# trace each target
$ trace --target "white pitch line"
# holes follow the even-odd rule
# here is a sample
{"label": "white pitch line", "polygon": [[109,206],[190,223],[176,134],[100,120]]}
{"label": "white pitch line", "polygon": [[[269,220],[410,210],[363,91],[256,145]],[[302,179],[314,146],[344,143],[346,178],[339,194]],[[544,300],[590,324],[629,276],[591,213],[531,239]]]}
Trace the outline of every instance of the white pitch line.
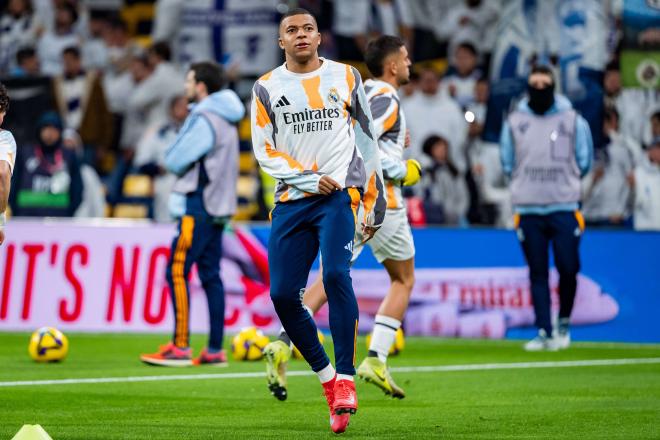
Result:
{"label": "white pitch line", "polygon": [[[501,363],[428,366],[394,367],[390,371],[404,373],[417,373],[500,370],[517,369],[552,368],[602,366],[636,365],[643,364],[660,364],[660,358],[603,359],[585,360]],[[84,378],[20,381],[10,381],[0,382],[0,387],[37,386],[56,385],[142,382],[188,380],[229,379],[254,378],[261,378],[265,376],[263,372],[201,374],[141,376],[94,378]],[[295,370],[287,372],[287,376],[312,376],[314,372],[307,370]]]}

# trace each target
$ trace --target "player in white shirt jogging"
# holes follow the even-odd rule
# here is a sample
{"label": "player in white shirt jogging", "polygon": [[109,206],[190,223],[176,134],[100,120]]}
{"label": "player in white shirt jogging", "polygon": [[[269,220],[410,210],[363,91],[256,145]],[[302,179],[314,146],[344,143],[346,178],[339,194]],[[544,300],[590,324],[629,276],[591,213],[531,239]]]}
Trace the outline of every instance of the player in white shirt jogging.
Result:
{"label": "player in white shirt jogging", "polygon": [[[357,224],[361,223],[365,242],[372,237],[384,220],[386,205],[377,141],[361,77],[354,67],[318,57],[318,50],[321,39],[315,18],[303,9],[293,9],[283,16],[279,29],[279,43],[286,56],[285,64],[262,76],[254,85],[252,103],[252,141],[255,155],[262,169],[277,180],[276,205],[272,213],[272,225],[268,246],[270,277],[270,295],[279,318],[291,339],[321,381],[330,411],[331,428],[335,433],[343,432],[358,405],[353,378],[355,371],[355,348],[358,324],[358,309],[350,275],[353,243]],[[330,308],[330,324],[335,351],[336,372],[318,339],[316,325],[303,306],[301,295],[306,285],[310,269],[320,249],[323,262],[323,278]],[[365,212],[358,217],[360,201]],[[265,356],[271,358],[277,353],[265,351]],[[279,384],[271,382],[273,388]]]}
{"label": "player in white shirt jogging", "polygon": [[[386,185],[387,212],[382,227],[369,244],[376,258],[387,270],[391,280],[390,290],[382,302],[375,318],[373,334],[367,358],[362,362],[357,371],[358,376],[382,389],[385,393],[396,398],[403,398],[406,394],[394,381],[388,371],[386,362],[389,351],[405,314],[414,282],[414,262],[415,248],[400,187],[416,184],[420,177],[420,164],[413,159],[403,160],[404,149],[407,145],[407,134],[405,117],[400,107],[397,89],[409,81],[409,67],[411,63],[404,43],[399,37],[383,36],[369,43],[365,57],[368,68],[376,79],[365,81],[365,89],[374,124],[375,136],[378,140],[380,161]],[[290,340],[286,333],[282,332],[279,340],[272,343],[264,349],[268,366],[271,391],[280,400],[286,399],[286,363],[290,355]],[[322,278],[321,277],[304,293],[304,302],[310,313],[318,311],[327,301]],[[361,253],[365,242],[358,233],[354,247],[352,261]]]}

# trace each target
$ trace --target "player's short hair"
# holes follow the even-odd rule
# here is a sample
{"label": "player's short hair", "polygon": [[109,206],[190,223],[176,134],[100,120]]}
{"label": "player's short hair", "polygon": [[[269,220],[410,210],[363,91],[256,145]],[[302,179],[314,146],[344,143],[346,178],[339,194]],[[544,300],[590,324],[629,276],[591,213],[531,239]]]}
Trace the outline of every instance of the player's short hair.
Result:
{"label": "player's short hair", "polygon": [[206,85],[208,94],[210,94],[218,91],[225,85],[225,76],[224,69],[217,63],[209,61],[205,61],[192,64],[190,67],[190,71],[194,72],[195,76],[195,80],[198,84],[200,82]]}
{"label": "player's short hair", "polygon": [[81,52],[79,48],[75,46],[70,46],[66,48],[62,51],[62,55],[71,55],[79,59],[81,58]]}
{"label": "player's short hair", "polygon": [[292,8],[282,15],[281,19],[280,20],[279,25],[283,24],[282,23],[286,18],[298,15],[308,15],[312,17],[316,26],[318,27],[317,21],[315,16],[310,12],[306,9],[302,8]]}
{"label": "player's short hair", "polygon": [[652,120],[656,120],[660,121],[660,111],[657,111],[652,114],[650,119]]}
{"label": "player's short hair", "polygon": [[0,113],[2,113],[7,112],[7,111],[9,107],[9,102],[10,102],[7,90],[4,85],[0,82]]}
{"label": "player's short hair", "polygon": [[405,44],[403,40],[400,37],[388,35],[383,35],[369,42],[366,49],[365,56],[365,62],[370,73],[375,77],[381,77],[384,73],[383,62],[388,55],[398,52]]}
{"label": "player's short hair", "polygon": [[19,49],[16,54],[16,61],[19,66],[25,61],[32,58],[36,56],[36,50],[32,47],[24,47],[20,49]]}
{"label": "player's short hair", "polygon": [[158,41],[153,44],[148,50],[150,54],[153,54],[165,61],[171,61],[171,51],[170,47],[168,43],[164,41]]}
{"label": "player's short hair", "polygon": [[530,72],[530,76],[534,74],[543,74],[547,75],[551,78],[552,84],[555,84],[555,80],[553,72],[549,66],[542,64],[537,64],[532,67]]}

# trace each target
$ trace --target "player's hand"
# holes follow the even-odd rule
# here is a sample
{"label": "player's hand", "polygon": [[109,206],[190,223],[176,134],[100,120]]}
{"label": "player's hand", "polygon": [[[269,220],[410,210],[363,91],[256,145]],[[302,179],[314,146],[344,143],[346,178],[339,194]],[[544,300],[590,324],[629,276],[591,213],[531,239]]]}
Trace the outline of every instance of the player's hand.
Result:
{"label": "player's hand", "polygon": [[362,244],[366,243],[367,242],[371,239],[372,239],[375,234],[379,228],[374,226],[372,226],[362,223]]}
{"label": "player's hand", "polygon": [[402,183],[403,186],[410,186],[414,185],[420,181],[421,175],[421,165],[417,160],[413,159],[408,159],[406,162],[407,171]]}
{"label": "player's hand", "polygon": [[2,245],[5,239],[5,237],[3,229],[0,228],[0,245]]}
{"label": "player's hand", "polygon": [[320,194],[324,195],[328,195],[335,191],[339,191],[343,188],[336,181],[327,175],[323,175],[320,179],[318,185],[318,190]]}

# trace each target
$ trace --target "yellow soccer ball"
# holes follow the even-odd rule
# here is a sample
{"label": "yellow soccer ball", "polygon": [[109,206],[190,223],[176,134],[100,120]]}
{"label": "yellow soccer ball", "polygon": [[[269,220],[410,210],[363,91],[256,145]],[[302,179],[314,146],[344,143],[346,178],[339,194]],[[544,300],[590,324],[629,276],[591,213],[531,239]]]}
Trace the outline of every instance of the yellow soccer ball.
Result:
{"label": "yellow soccer ball", "polygon": [[66,356],[68,352],[68,339],[64,334],[55,328],[51,327],[42,327],[35,331],[31,337],[28,348],[28,353],[33,360],[39,362],[51,362],[62,361]]}
{"label": "yellow soccer ball", "polygon": [[[405,340],[403,331],[400,327],[396,332],[394,342],[390,348],[389,353],[390,356],[395,356],[399,354],[405,347]],[[366,344],[368,349],[371,341],[372,333],[368,333],[366,337]]]}
{"label": "yellow soccer ball", "polygon": [[[303,357],[299,350],[294,346],[292,352],[294,358],[299,359],[303,359]],[[319,330],[317,330],[317,333],[319,340],[320,343],[323,344],[325,339],[323,333]]]}
{"label": "yellow soccer ball", "polygon": [[231,346],[232,358],[238,361],[252,361],[261,359],[263,355],[262,350],[270,341],[268,337],[255,327],[248,327],[243,329],[233,337]]}

